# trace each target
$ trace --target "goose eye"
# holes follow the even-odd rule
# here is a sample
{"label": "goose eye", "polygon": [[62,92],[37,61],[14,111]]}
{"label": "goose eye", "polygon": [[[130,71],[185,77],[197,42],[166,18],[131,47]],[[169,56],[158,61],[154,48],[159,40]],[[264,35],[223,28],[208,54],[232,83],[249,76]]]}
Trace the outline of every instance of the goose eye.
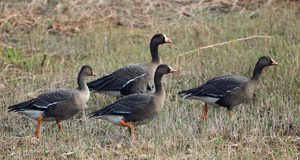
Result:
{"label": "goose eye", "polygon": [[161,36],[159,37],[162,39],[165,37]]}

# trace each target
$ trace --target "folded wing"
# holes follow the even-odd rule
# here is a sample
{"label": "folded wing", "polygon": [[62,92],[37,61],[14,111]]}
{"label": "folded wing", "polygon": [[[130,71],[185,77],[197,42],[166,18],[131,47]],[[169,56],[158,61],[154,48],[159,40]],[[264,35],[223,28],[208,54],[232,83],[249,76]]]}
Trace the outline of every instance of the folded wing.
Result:
{"label": "folded wing", "polygon": [[14,105],[9,107],[9,112],[16,112],[28,110],[35,110],[44,111],[49,107],[51,106],[52,107],[56,105],[60,102],[63,101],[70,99],[72,97],[72,93],[70,92],[66,89],[57,89],[59,90],[55,90],[42,94],[36,98],[19,104]]}
{"label": "folded wing", "polygon": [[205,97],[207,96],[208,97],[219,98],[223,96],[226,92],[232,90],[237,87],[241,87],[248,79],[246,77],[231,75],[224,75],[226,76],[222,76],[216,77],[210,80],[205,83],[194,89],[186,90],[180,92],[177,94],[181,94],[185,96],[185,98]]}
{"label": "folded wing", "polygon": [[96,118],[101,118],[102,116],[115,115],[124,116],[126,120],[134,122],[137,121],[141,120],[143,118],[139,115],[144,115],[144,112],[147,112],[147,107],[151,101],[151,96],[150,96],[146,94],[133,94],[128,96],[127,96],[106,107],[94,112],[90,113],[89,116]]}
{"label": "folded wing", "polygon": [[121,90],[121,88],[123,88],[128,84],[129,84],[137,79],[146,75],[147,74],[143,68],[140,65],[136,64],[137,65],[132,65],[121,68],[120,68],[114,72],[109,75],[103,77],[94,81],[87,83],[88,87],[89,87],[90,91],[108,91]]}

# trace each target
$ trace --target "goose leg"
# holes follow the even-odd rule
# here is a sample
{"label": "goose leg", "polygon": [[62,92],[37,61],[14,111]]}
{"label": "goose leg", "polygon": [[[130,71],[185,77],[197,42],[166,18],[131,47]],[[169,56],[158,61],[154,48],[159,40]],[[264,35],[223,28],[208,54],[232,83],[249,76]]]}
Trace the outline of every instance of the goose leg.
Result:
{"label": "goose leg", "polygon": [[129,130],[130,135],[132,135],[132,132],[130,127],[128,127],[128,132]]}
{"label": "goose leg", "polygon": [[36,138],[39,139],[40,138],[41,128],[40,130],[42,119],[44,118],[40,115],[39,114],[38,120],[38,124],[36,132]]}
{"label": "goose leg", "polygon": [[115,100],[116,101],[120,99],[120,97],[116,97]]}
{"label": "goose leg", "polygon": [[133,125],[131,124],[125,123],[124,120],[121,120],[120,122],[122,126],[127,127],[128,127],[131,134],[131,129],[132,129],[134,134],[133,135],[133,136],[135,140],[136,132]]}
{"label": "goose leg", "polygon": [[201,119],[205,121],[208,113],[208,107],[206,103],[205,102],[203,113],[201,115]]}
{"label": "goose leg", "polygon": [[63,131],[61,123],[57,122],[58,127],[61,132],[66,139],[67,137],[64,131]]}

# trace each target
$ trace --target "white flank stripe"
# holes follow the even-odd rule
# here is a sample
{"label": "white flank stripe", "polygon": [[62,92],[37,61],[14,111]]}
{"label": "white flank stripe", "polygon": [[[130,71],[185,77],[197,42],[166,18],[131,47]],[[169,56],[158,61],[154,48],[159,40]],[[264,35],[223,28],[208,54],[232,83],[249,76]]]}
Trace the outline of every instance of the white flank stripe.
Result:
{"label": "white flank stripe", "polygon": [[125,84],[120,88],[123,88],[124,87],[131,82],[136,80],[137,79],[146,75],[146,73],[145,73],[141,75],[136,77],[135,78],[130,80]]}
{"label": "white flank stripe", "polygon": [[130,114],[132,112],[120,111],[113,111],[116,113],[126,114]]}
{"label": "white flank stripe", "polygon": [[55,103],[51,103],[46,106],[41,106],[34,104],[34,106],[37,106],[35,107],[46,109],[50,106],[58,103],[59,102],[53,102]]}
{"label": "white flank stripe", "polygon": [[229,93],[238,89],[239,88],[241,87],[236,87],[231,90],[225,91],[228,93]]}

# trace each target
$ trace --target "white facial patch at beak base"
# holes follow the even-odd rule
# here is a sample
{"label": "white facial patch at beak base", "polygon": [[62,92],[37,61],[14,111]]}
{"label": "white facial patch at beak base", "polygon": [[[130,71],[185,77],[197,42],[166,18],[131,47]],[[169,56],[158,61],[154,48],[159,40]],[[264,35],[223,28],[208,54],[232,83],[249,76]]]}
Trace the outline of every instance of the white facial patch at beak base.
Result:
{"label": "white facial patch at beak base", "polygon": [[169,39],[163,34],[161,35],[163,35],[165,39],[165,43],[171,43],[173,42]]}
{"label": "white facial patch at beak base", "polygon": [[176,72],[178,71],[172,68],[173,67],[168,66],[170,70],[171,73]]}
{"label": "white facial patch at beak base", "polygon": [[272,64],[273,65],[278,65],[278,63],[271,58]]}

